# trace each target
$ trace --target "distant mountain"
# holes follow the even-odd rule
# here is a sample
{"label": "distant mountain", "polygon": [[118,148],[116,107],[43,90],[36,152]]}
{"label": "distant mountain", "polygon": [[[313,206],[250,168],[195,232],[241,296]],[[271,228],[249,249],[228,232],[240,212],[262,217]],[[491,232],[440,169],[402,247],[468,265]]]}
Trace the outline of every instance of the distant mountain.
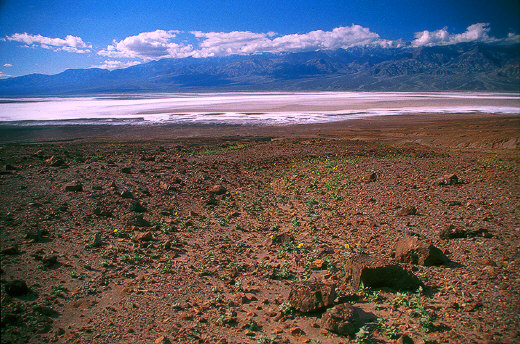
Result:
{"label": "distant mountain", "polygon": [[520,91],[520,45],[504,45],[473,43],[464,43],[455,45],[412,48],[356,48],[345,50],[326,51],[203,58],[165,59],[111,71],[93,68],[70,70],[54,75],[34,74],[0,80],[0,95],[65,95],[97,93],[141,92],[268,91],[352,90],[359,91],[430,91],[453,90]]}

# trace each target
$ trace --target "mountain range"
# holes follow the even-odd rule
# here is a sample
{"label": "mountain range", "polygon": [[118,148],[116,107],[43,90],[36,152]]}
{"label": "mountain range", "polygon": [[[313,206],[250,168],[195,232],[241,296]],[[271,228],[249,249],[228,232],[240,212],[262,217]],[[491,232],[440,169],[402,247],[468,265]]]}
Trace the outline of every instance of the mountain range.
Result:
{"label": "mountain range", "polygon": [[273,91],[337,91],[341,90],[360,91],[442,91],[449,90],[520,91],[520,44],[506,45],[475,43],[462,43],[453,45],[428,47],[384,48],[358,48],[292,53],[200,58],[163,59],[112,71],[94,68],[84,69],[70,69],[56,75],[33,74],[0,80],[0,95],[8,96],[25,95],[66,95],[135,92]]}

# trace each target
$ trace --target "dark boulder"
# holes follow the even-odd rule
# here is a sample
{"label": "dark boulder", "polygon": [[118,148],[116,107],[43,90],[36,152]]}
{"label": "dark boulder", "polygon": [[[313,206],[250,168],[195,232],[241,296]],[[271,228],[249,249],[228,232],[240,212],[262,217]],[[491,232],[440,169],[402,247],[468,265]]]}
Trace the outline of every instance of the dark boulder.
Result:
{"label": "dark boulder", "polygon": [[420,241],[416,236],[409,236],[398,241],[395,247],[395,254],[396,260],[406,263],[417,264],[426,266],[443,265],[449,261],[442,251],[430,243],[425,241]]}
{"label": "dark boulder", "polygon": [[327,310],[323,315],[321,320],[323,328],[327,330],[341,335],[350,336],[354,336],[357,331],[358,331],[362,324],[358,310],[351,305],[347,303],[343,303],[335,306]]}
{"label": "dark boulder", "polygon": [[380,288],[388,288],[396,290],[416,290],[422,284],[418,278],[412,273],[406,270],[397,263],[384,258],[377,258],[366,255],[359,255],[353,257],[346,262],[345,270],[347,283],[349,280],[352,291],[357,291],[362,283],[365,287]]}
{"label": "dark boulder", "polygon": [[303,281],[295,283],[291,286],[289,297],[290,304],[298,311],[306,313],[315,312],[326,308],[334,304],[334,299],[336,298],[335,285],[318,282]]}
{"label": "dark boulder", "polygon": [[5,292],[10,296],[16,297],[18,296],[22,296],[30,292],[30,290],[25,281],[21,280],[14,280],[6,283],[5,288]]}

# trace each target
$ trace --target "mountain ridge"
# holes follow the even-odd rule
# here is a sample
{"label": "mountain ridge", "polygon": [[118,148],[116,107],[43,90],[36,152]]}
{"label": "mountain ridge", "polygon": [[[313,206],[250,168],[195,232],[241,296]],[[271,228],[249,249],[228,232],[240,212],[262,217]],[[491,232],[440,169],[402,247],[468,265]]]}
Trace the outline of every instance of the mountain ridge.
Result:
{"label": "mountain ridge", "polygon": [[111,71],[97,68],[81,69],[70,69],[56,75],[33,74],[0,80],[0,95],[8,96],[39,95],[73,95],[82,94],[143,92],[270,91],[444,91],[449,90],[472,91],[520,91],[520,45],[503,45],[476,43],[462,43],[454,45],[412,48],[359,48],[276,54],[240,55],[204,58],[163,59]]}

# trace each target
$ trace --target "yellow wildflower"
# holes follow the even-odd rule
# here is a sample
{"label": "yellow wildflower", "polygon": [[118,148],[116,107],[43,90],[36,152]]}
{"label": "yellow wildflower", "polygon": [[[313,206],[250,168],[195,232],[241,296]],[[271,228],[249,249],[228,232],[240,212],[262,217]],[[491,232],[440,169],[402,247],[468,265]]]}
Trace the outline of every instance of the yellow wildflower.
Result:
{"label": "yellow wildflower", "polygon": [[346,244],[344,245],[345,249],[350,249],[350,245],[348,244]]}
{"label": "yellow wildflower", "polygon": [[118,229],[114,229],[113,233],[117,233],[118,231]]}
{"label": "yellow wildflower", "polygon": [[271,234],[270,237],[270,239],[274,240],[275,237],[274,234]]}
{"label": "yellow wildflower", "polygon": [[299,250],[300,249],[302,248],[304,244],[302,243],[301,242],[298,246]]}

